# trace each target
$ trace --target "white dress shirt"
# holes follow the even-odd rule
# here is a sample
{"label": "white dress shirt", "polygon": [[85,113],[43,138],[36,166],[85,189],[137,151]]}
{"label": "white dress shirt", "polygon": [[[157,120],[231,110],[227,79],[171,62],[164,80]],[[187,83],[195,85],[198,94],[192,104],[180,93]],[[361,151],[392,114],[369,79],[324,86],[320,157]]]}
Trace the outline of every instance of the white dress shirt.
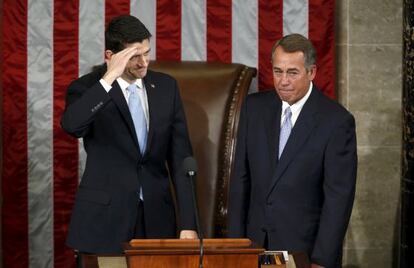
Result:
{"label": "white dress shirt", "polygon": [[309,97],[311,93],[313,85],[312,82],[311,82],[308,90],[304,97],[303,97],[298,101],[292,105],[289,105],[287,102],[283,101],[282,102],[282,106],[281,120],[280,122],[282,127],[284,120],[285,113],[284,113],[286,108],[290,106],[291,111],[292,115],[291,116],[291,120],[292,128],[293,128],[302,109],[304,104],[305,104]]}
{"label": "white dress shirt", "polygon": [[[149,126],[149,113],[148,100],[146,91],[145,86],[142,80],[143,79],[137,79],[134,83],[138,88],[137,92],[140,98],[142,107],[144,111],[144,113],[146,120],[147,130],[148,132]],[[122,78],[120,77],[116,79],[121,89],[127,103],[128,105],[129,96],[130,92],[126,89],[130,84]],[[108,93],[112,88],[112,86],[107,83],[104,79],[101,79],[100,82],[104,88]]]}

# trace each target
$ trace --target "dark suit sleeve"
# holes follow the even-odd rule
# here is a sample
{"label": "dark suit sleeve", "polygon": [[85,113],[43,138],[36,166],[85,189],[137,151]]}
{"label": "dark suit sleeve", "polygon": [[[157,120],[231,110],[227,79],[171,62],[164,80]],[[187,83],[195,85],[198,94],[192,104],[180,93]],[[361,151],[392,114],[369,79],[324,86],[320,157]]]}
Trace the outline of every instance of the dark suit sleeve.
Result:
{"label": "dark suit sleeve", "polygon": [[68,88],[66,98],[66,104],[64,112],[61,119],[61,126],[66,132],[76,137],[81,137],[85,136],[89,129],[90,124],[93,122],[95,116],[105,105],[110,99],[109,95],[98,80],[91,88],[80,82],[80,80],[74,80]]}
{"label": "dark suit sleeve", "polygon": [[228,222],[228,237],[246,237],[246,224],[250,195],[250,177],[247,156],[247,136],[248,126],[247,99],[242,108],[238,130],[236,152],[233,173],[230,180],[229,191]]}
{"label": "dark suit sleeve", "polygon": [[188,177],[186,177],[182,169],[182,163],[185,158],[192,155],[192,149],[188,133],[187,125],[182,103],[177,84],[175,80],[174,85],[175,96],[174,94],[174,110],[172,114],[172,132],[168,156],[168,161],[173,183],[175,187],[178,207],[180,217],[179,226],[180,230],[195,230],[195,217],[192,196],[192,191],[190,181]]}
{"label": "dark suit sleeve", "polygon": [[342,251],[342,247],[343,241],[351,214],[355,192],[357,161],[355,124],[353,116],[348,113],[333,133],[325,150],[323,190],[324,194],[324,203],[322,209],[319,228],[311,257],[311,261],[327,267],[333,267]]}

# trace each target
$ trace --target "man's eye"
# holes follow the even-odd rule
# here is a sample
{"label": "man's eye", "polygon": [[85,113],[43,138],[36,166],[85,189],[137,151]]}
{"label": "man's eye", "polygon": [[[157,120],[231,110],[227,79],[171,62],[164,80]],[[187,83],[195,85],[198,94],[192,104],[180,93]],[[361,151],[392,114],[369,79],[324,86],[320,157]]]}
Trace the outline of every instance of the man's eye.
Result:
{"label": "man's eye", "polygon": [[286,73],[290,76],[295,76],[299,74],[299,72],[295,71],[290,71]]}

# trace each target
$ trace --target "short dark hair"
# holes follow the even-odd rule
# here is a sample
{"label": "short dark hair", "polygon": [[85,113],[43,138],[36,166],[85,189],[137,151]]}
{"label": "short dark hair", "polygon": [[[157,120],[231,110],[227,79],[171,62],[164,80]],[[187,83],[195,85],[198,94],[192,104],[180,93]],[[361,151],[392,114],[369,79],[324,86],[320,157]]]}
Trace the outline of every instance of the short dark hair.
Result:
{"label": "short dark hair", "polygon": [[295,33],[291,34],[285,36],[277,41],[274,45],[272,49],[272,60],[277,47],[282,47],[285,52],[290,53],[301,51],[304,55],[305,61],[305,68],[309,68],[312,65],[316,65],[316,51],[311,41],[307,38],[299,34]]}
{"label": "short dark hair", "polygon": [[140,42],[151,37],[151,33],[139,19],[133,16],[129,15],[124,15],[113,18],[109,23],[105,32],[105,49],[116,53],[122,50],[126,47],[126,44],[132,44],[130,43]]}

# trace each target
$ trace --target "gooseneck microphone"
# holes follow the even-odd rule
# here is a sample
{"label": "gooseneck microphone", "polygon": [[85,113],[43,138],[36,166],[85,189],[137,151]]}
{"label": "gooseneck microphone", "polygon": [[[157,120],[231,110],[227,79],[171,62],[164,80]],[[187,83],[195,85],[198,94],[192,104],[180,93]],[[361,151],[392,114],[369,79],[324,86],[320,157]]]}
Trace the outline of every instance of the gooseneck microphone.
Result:
{"label": "gooseneck microphone", "polygon": [[192,190],[193,201],[195,216],[196,227],[200,242],[199,264],[199,268],[203,268],[203,258],[204,254],[203,239],[203,235],[200,226],[199,219],[197,202],[195,189],[194,184],[194,180],[196,176],[197,170],[197,165],[196,161],[193,157],[189,156],[184,159],[183,162],[182,166],[186,176],[189,177]]}

